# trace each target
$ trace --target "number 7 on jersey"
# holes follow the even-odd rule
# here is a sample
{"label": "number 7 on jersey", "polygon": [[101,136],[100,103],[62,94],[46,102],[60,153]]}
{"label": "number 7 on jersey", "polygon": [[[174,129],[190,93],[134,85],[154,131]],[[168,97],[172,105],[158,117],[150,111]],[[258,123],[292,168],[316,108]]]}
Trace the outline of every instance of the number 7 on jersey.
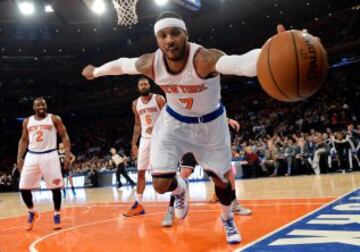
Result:
{"label": "number 7 on jersey", "polygon": [[190,110],[192,108],[193,104],[193,98],[180,98],[179,101],[184,104],[185,104],[185,109]]}

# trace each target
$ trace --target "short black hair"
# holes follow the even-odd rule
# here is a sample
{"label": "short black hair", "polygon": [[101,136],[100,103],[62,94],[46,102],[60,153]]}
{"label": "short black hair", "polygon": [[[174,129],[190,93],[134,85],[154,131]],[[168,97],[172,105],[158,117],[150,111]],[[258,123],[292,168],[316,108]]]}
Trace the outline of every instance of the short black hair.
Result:
{"label": "short black hair", "polygon": [[149,79],[145,77],[142,77],[138,79],[138,83],[141,81],[148,81],[146,82],[150,83]]}
{"label": "short black hair", "polygon": [[40,97],[36,97],[33,102],[34,104],[36,101],[43,100],[46,102],[45,98],[41,96]]}
{"label": "short black hair", "polygon": [[182,16],[175,12],[171,11],[165,11],[161,13],[158,17],[156,21],[158,21],[165,18],[177,18],[181,20],[185,20],[182,17]]}

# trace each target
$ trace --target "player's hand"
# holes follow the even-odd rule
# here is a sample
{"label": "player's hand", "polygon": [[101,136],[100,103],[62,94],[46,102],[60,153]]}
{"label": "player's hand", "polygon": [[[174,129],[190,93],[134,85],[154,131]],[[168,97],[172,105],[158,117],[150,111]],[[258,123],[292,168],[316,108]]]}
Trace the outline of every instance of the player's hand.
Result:
{"label": "player's hand", "polygon": [[[277,33],[281,33],[286,31],[285,27],[281,24],[278,24],[277,27]],[[307,33],[308,33],[307,29],[303,29],[302,32]]]}
{"label": "player's hand", "polygon": [[65,155],[64,165],[64,169],[67,170],[70,168],[71,162],[71,155],[70,153]]}
{"label": "player's hand", "polygon": [[277,27],[277,33],[285,32],[286,31],[285,27],[281,24],[278,24]]}
{"label": "player's hand", "polygon": [[153,126],[151,126],[147,128],[145,132],[150,135],[152,134]]}
{"label": "player's hand", "polygon": [[134,158],[136,158],[138,154],[138,149],[137,145],[132,145],[132,149],[131,150],[133,157]]}
{"label": "player's hand", "polygon": [[[277,27],[277,33],[281,33],[286,31],[285,27],[281,24],[278,24]],[[308,33],[308,30],[306,29],[302,29],[303,34],[304,33]],[[318,37],[316,36],[315,36],[314,37],[320,41],[322,40]]]}
{"label": "player's hand", "polygon": [[240,130],[240,126],[239,122],[233,119],[230,119],[229,117],[228,122],[228,123],[231,127],[232,128],[236,131],[239,131]]}
{"label": "player's hand", "polygon": [[20,172],[21,172],[24,164],[24,159],[20,158],[22,159],[17,159],[17,168],[19,171]]}
{"label": "player's hand", "polygon": [[96,68],[92,65],[88,65],[83,69],[82,74],[87,80],[91,80],[95,79],[95,77],[93,73],[95,69]]}

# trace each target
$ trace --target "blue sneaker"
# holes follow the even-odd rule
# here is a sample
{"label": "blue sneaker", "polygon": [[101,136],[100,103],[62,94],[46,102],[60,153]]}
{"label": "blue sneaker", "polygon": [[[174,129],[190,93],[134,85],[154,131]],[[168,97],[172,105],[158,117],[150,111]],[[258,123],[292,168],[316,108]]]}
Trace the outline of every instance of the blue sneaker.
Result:
{"label": "blue sneaker", "polygon": [[60,214],[56,214],[56,216],[55,214],[53,218],[54,222],[54,230],[62,229],[61,228],[61,221]]}
{"label": "blue sneaker", "polygon": [[237,244],[241,242],[241,236],[234,222],[233,218],[230,219],[226,220],[224,220],[222,219],[226,235],[227,242],[230,244]]}
{"label": "blue sneaker", "polygon": [[136,201],[135,202],[131,208],[125,213],[122,215],[126,217],[131,217],[140,215],[144,215],[145,213],[145,211],[142,205]]}
{"label": "blue sneaker", "polygon": [[28,224],[26,230],[28,231],[32,230],[35,222],[39,217],[39,215],[36,211],[34,212],[30,212],[29,210],[28,220]]}

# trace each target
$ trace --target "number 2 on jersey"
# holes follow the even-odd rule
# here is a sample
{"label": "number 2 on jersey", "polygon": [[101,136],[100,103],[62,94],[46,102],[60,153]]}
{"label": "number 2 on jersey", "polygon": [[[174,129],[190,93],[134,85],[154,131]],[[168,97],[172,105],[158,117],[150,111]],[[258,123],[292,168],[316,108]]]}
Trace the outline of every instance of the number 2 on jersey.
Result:
{"label": "number 2 on jersey", "polygon": [[193,98],[180,98],[179,100],[180,102],[185,104],[185,109],[190,110],[192,108],[193,104]]}
{"label": "number 2 on jersey", "polygon": [[39,142],[43,142],[43,131],[37,131],[36,134],[36,141]]}

